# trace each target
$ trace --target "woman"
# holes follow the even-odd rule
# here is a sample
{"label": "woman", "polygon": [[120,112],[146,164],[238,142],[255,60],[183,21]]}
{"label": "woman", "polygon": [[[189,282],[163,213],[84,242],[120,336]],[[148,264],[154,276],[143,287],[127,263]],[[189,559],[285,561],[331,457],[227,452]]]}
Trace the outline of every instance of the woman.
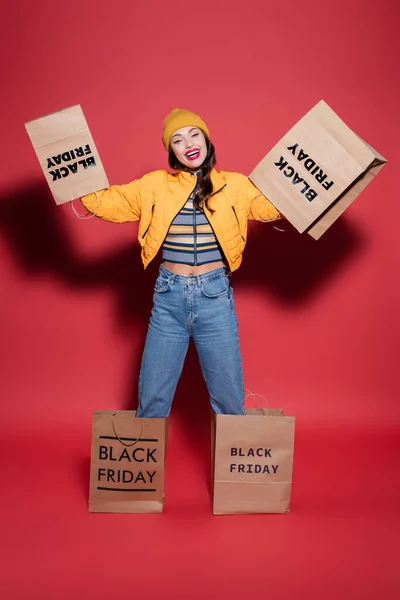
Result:
{"label": "woman", "polygon": [[199,116],[188,110],[175,109],[164,119],[163,142],[169,154],[169,165],[177,172],[172,174],[165,170],[152,172],[126,185],[114,186],[81,199],[86,209],[102,219],[118,223],[139,220],[138,237],[145,269],[162,247],[162,263],[154,292],[153,306],[143,355],[139,380],[138,417],[165,417],[169,415],[176,386],[181,374],[190,338],[194,341],[213,410],[217,413],[232,414],[243,414],[244,389],[237,323],[232,293],[226,270],[233,271],[240,266],[246,241],[248,219],[270,221],[282,218],[277,210],[243,174],[215,171],[215,150],[210,140],[208,127]]}

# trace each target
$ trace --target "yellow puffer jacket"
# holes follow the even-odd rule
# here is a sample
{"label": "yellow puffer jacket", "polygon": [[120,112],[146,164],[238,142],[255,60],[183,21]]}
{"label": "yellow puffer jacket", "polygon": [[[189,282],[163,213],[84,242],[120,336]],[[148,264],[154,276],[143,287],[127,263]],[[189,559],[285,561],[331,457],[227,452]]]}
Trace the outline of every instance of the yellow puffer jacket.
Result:
{"label": "yellow puffer jacket", "polygon": [[[156,255],[162,245],[172,221],[184,205],[196,186],[196,176],[188,172],[181,171],[174,175],[165,170],[159,170],[150,173],[126,185],[117,185],[82,198],[82,203],[88,211],[105,220],[120,223],[139,220],[138,240],[142,249],[142,260],[145,268]],[[205,208],[205,213],[213,229],[217,239],[232,271],[236,270],[241,264],[243,251],[246,243],[248,220],[273,221],[281,217],[280,213],[243,174],[214,170],[210,173],[214,192],[209,202],[212,213]]]}

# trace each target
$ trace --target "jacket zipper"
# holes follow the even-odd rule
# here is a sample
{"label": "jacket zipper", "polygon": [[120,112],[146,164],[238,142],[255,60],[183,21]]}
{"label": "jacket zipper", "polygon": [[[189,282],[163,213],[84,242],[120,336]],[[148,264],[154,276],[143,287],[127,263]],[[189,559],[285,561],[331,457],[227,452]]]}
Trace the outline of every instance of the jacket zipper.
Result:
{"label": "jacket zipper", "polygon": [[150,222],[149,224],[142,236],[142,240],[145,237],[150,227],[153,214],[155,205],[154,204],[152,205],[151,214]]}
{"label": "jacket zipper", "polygon": [[223,186],[211,194],[209,197],[210,198],[212,197],[221,191],[225,188],[227,184],[224,184]]}
{"label": "jacket zipper", "polygon": [[194,266],[198,265],[197,264],[197,238],[196,219],[196,207],[193,202],[193,230],[194,240],[193,238],[194,246]]}
{"label": "jacket zipper", "polygon": [[197,186],[197,182],[196,185],[194,189],[192,191],[189,197],[185,200],[184,204],[180,207],[178,211],[174,216],[170,222],[167,229],[167,232],[159,248],[162,248],[163,245],[167,236],[172,223],[176,217],[180,212],[187,202],[192,196]]}
{"label": "jacket zipper", "polygon": [[[214,236],[222,253],[224,260],[226,260],[228,262],[226,258],[225,254],[222,248],[222,246],[218,239],[218,238],[215,233],[214,229],[210,221],[207,216],[207,219],[208,221]],[[228,184],[225,184],[210,196],[211,197],[223,190],[226,186]]]}
{"label": "jacket zipper", "polygon": [[[240,227],[238,217],[235,209],[233,205],[232,208],[232,209],[236,218],[237,224],[238,224],[239,232],[240,233]],[[240,234],[242,239],[244,242],[245,240],[245,239],[242,234]]]}
{"label": "jacket zipper", "polygon": [[[197,181],[194,189],[193,187],[193,189],[190,195],[185,201],[185,202],[171,220],[167,229],[167,233],[165,236],[163,241],[159,247],[159,248],[162,247],[168,234],[168,232],[170,228],[172,223],[176,217],[185,205],[189,198],[191,198],[193,194],[197,187]],[[217,190],[212,194],[209,196],[211,197],[215,195],[225,188],[227,184],[224,184],[222,187]],[[210,225],[215,237],[218,242],[219,243],[218,239],[210,222]],[[142,237],[147,233],[148,227],[145,233]],[[153,208],[154,210],[154,206],[153,204]]]}

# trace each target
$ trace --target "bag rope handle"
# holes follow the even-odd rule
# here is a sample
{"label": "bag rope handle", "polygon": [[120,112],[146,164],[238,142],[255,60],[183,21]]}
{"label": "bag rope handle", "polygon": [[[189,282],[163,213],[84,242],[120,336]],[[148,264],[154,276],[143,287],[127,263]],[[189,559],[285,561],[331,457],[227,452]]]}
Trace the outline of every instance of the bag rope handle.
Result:
{"label": "bag rope handle", "polygon": [[247,393],[244,398],[243,405],[248,397],[251,396],[254,398],[255,404],[255,408],[257,409],[261,408],[261,407],[257,405],[257,402],[256,397],[262,397],[265,403],[265,408],[268,408],[268,403],[265,397],[261,394],[252,392],[250,389],[246,388],[245,387],[245,392],[247,392]]}
{"label": "bag rope handle", "polygon": [[71,199],[70,203],[72,210],[77,217],[82,220],[87,220],[96,216],[97,216],[97,212],[100,205],[100,201],[97,195],[97,192],[95,192],[96,200],[95,212],[93,213],[88,212],[84,214],[79,213],[76,209],[74,205],[74,201],[72,200]]}
{"label": "bag rope handle", "polygon": [[[111,417],[111,422],[114,433],[116,437],[121,444],[126,447],[131,447],[137,444],[140,440],[143,434],[143,423],[140,424],[141,429],[139,437],[132,443],[125,443],[119,436],[116,430],[114,422],[112,418]],[[112,416],[112,417],[117,416],[115,412]]]}

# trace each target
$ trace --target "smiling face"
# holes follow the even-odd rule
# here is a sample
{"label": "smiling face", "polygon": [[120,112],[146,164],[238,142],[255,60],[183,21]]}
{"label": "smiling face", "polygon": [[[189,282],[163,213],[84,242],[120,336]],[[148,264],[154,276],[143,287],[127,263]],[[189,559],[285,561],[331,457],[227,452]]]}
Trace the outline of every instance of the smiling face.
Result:
{"label": "smiling face", "polygon": [[206,138],[202,131],[196,127],[188,126],[190,127],[184,127],[174,132],[170,140],[170,147],[179,162],[190,169],[197,170],[202,164],[206,158],[207,152]]}

